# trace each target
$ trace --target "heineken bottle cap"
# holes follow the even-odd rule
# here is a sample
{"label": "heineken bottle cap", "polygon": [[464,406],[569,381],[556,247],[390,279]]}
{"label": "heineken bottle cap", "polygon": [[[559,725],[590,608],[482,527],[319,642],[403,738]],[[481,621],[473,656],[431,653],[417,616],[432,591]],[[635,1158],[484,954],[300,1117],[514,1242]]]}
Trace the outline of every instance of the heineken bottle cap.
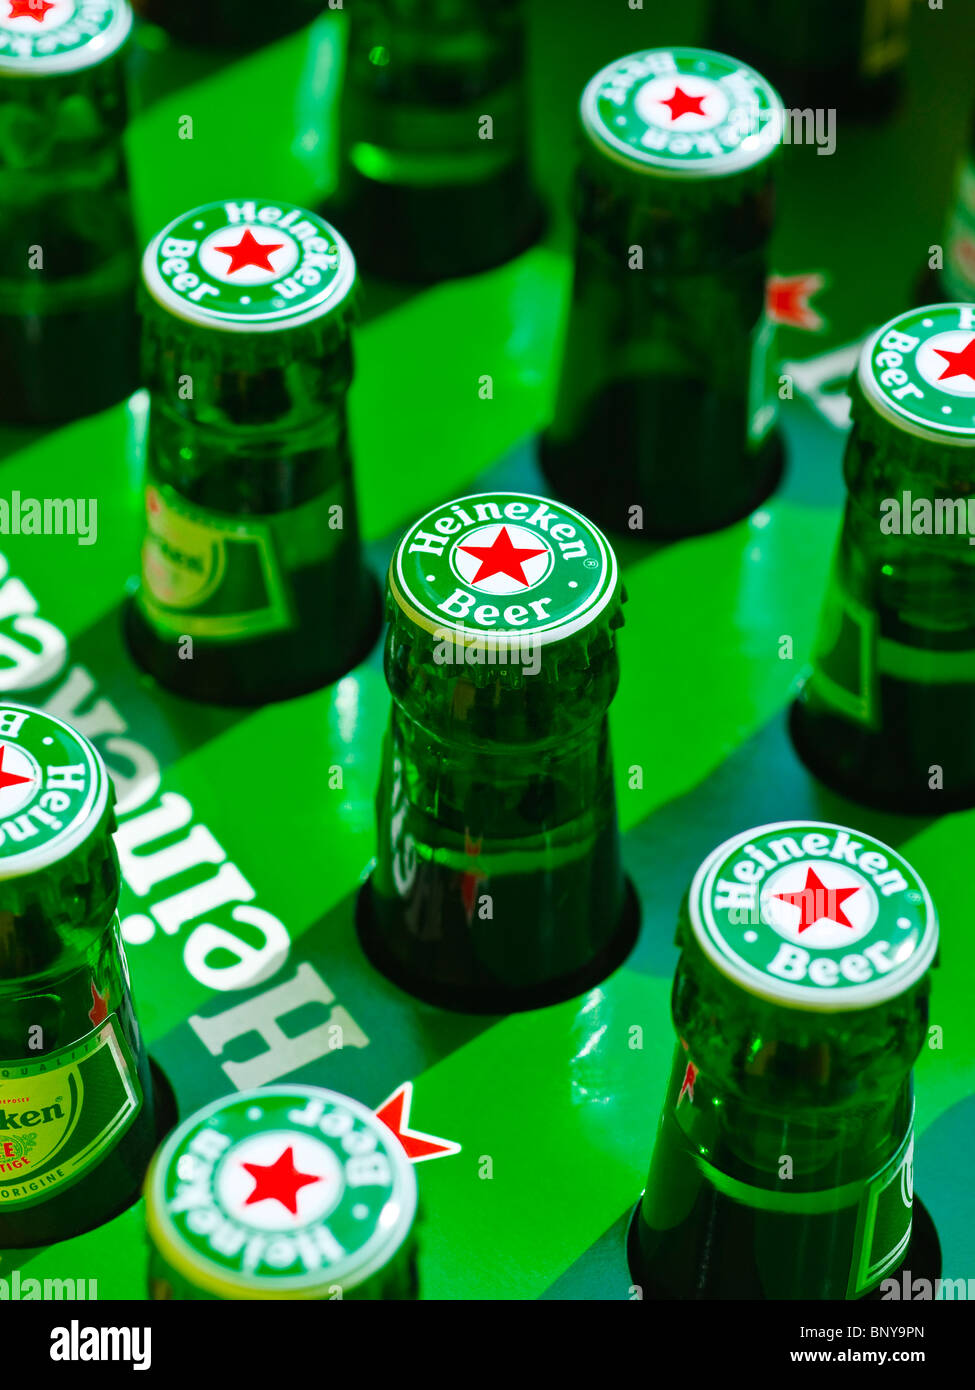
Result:
{"label": "heineken bottle cap", "polygon": [[802,821],[770,824],[738,834],[715,849],[696,872],[689,893],[689,917],[694,936],[703,953],[722,974],[751,993],[788,1007],[819,1011],[837,1011],[870,1007],[901,994],[919,981],[935,957],[938,934],[936,915],[928,890],[913,868],[892,848],[866,834],[834,824]]}
{"label": "heineken bottle cap", "polygon": [[362,1292],[367,1280],[373,1289],[410,1237],[417,1204],[417,1185],[411,1163],[395,1135],[365,1105],[332,1091],[301,1085],[279,1085],[223,1097],[193,1114],[173,1131],[154,1158],[145,1183],[149,1236],[163,1263],[198,1290],[223,1299],[329,1298]]}
{"label": "heineken bottle cap", "polygon": [[394,604],[412,623],[437,638],[476,647],[555,643],[582,631],[615,612],[620,599],[617,559],[608,541],[594,524],[567,505],[527,493],[491,492],[447,502],[424,515],[401,539],[389,567],[389,589]]}
{"label": "heineken bottle cap", "polygon": [[713,179],[735,174],[759,164],[773,153],[783,136],[783,106],[778,94],[758,72],[733,58],[708,50],[688,47],[655,49],[632,54],[605,67],[586,85],[581,102],[581,120],[588,139],[611,159],[641,173],[682,179]]}
{"label": "heineken bottle cap", "polygon": [[0,878],[3,908],[19,916],[29,904],[39,903],[50,921],[68,912],[68,895],[90,880],[100,880],[99,867],[115,856],[110,834],[114,827],[110,780],[101,758],[89,742],[60,719],[18,703],[0,702]]}
{"label": "heineken bottle cap", "polygon": [[355,280],[355,262],[348,244],[329,223],[315,214],[279,200],[241,199],[206,204],[175,219],[150,242],[143,260],[143,278],[150,298],[168,313],[196,326],[243,334],[264,333],[299,328],[330,313],[347,298]]}
{"label": "heineken bottle cap", "polygon": [[886,323],[866,342],[859,359],[857,380],[867,402],[877,414],[900,429],[927,440],[948,445],[975,446],[975,305],[957,302],[920,307],[905,312]]}
{"label": "heineken bottle cap", "polygon": [[0,74],[7,76],[43,76],[76,72],[97,65],[116,52],[128,37],[132,24],[132,11],[126,0],[4,0],[0,10]]}

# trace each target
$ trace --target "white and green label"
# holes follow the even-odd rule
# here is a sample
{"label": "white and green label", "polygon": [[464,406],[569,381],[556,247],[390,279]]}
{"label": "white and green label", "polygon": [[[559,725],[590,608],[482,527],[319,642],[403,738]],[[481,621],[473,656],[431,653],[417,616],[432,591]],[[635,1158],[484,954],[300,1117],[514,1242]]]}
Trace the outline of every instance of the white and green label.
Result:
{"label": "white and green label", "polygon": [[909,432],[938,442],[975,446],[975,305],[958,302],[926,306],[903,313],[880,328],[864,346],[859,362],[858,381],[867,399],[878,413]]}
{"label": "white and green label", "polygon": [[651,49],[627,56],[607,66],[592,79],[582,95],[581,114],[584,130],[594,143],[612,157],[639,170],[692,178],[719,177],[749,168],[769,156],[783,137],[783,107],[776,91],[755,70],[723,54],[697,48]]}
{"label": "white and green label", "polygon": [[142,585],[138,602],[159,632],[216,641],[255,637],[291,628],[295,620],[290,587],[290,571],[322,560],[337,539],[331,524],[333,506],[343,490],[336,488],[296,508],[266,516],[234,516],[194,507],[167,485],[155,481],[146,490],[147,528],[142,550]]}
{"label": "white and green label", "polygon": [[617,593],[618,571],[614,551],[596,526],[570,507],[531,494],[486,493],[443,504],[420,519],[400,541],[392,560],[388,582],[395,601],[412,620],[434,634],[451,633],[473,642],[504,634],[543,643],[561,639],[593,622]]}
{"label": "white and green label", "polygon": [[830,1011],[868,1007],[904,992],[922,976],[933,960],[937,944],[937,922],[928,890],[908,862],[889,846],[867,834],[833,824],[809,821],[776,823],[744,832],[718,847],[698,869],[690,889],[690,922],[699,945],[719,971],[754,994],[788,1006]]}
{"label": "white and green label", "polygon": [[6,701],[0,705],[0,881],[39,871],[75,850],[100,822],[107,805],[110,784],[102,762],[90,744],[66,724],[48,714]]}
{"label": "white and green label", "polygon": [[198,1287],[230,1298],[244,1289],[270,1296],[310,1296],[333,1287],[354,1287],[387,1264],[410,1232],[416,1205],[416,1183],[409,1160],[391,1131],[366,1106],[332,1092],[306,1086],[272,1087],[223,1098],[194,1115],[172,1134],[154,1163],[148,1190],[150,1236],[166,1262]]}
{"label": "white and green label", "polygon": [[847,1298],[856,1298],[873,1288],[898,1265],[906,1253],[912,1233],[914,1140],[913,1123],[901,1145],[888,1164],[866,1184],[860,1203]]}
{"label": "white and green label", "polygon": [[41,1203],[84,1176],[117,1144],[141,1108],[142,1094],[131,1054],[113,1013],[88,1035],[56,1053],[17,1062],[0,1062],[0,1209]]}
{"label": "white and green label", "polygon": [[132,23],[132,12],[126,0],[0,0],[0,72],[22,75],[41,75],[76,71],[96,64],[117,50],[128,36]]}
{"label": "white and green label", "polygon": [[161,306],[185,320],[207,327],[244,332],[267,331],[296,327],[329,312],[346,298],[355,280],[355,262],[346,241],[323,219],[292,204],[243,199],[205,205],[177,218],[152,240],[143,259],[143,274],[147,290]]}

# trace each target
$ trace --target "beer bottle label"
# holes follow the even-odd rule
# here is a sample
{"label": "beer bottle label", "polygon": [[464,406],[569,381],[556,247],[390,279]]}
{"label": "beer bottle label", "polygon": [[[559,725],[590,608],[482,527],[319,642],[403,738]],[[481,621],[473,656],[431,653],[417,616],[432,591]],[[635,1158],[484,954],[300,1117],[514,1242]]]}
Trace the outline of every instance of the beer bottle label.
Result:
{"label": "beer bottle label", "polygon": [[341,484],[297,508],[267,516],[234,516],[193,506],[167,485],[155,481],[146,490],[147,532],[143,546],[141,603],[149,619],[160,632],[219,641],[259,636],[292,628],[296,622],[289,582],[291,572],[320,563],[334,533],[330,509],[345,496]]}
{"label": "beer bottle label", "polygon": [[0,1208],[29,1206],[78,1181],[116,1145],[139,1112],[143,1097],[132,1056],[114,1012],[85,1036],[64,1049],[32,1059],[0,1064]]}
{"label": "beer bottle label", "polygon": [[[910,1242],[912,1226],[913,1180],[913,1117],[896,1150],[880,1170],[867,1177],[834,1187],[794,1189],[801,1164],[797,1158],[793,1176],[776,1178],[783,1171],[778,1153],[768,1158],[769,1186],[743,1181],[727,1172],[730,1132],[725,1107],[714,1104],[718,1093],[690,1059],[688,1053],[678,1048],[671,1083],[671,1124],[664,1124],[659,1142],[678,1146],[684,1154],[671,1153],[658,1171],[667,1172],[672,1190],[682,1168],[690,1164],[711,1187],[731,1202],[749,1207],[756,1213],[755,1252],[760,1262],[775,1265],[777,1242],[783,1238],[782,1219],[794,1219],[797,1228],[806,1226],[806,1244],[834,1267],[821,1273],[832,1288],[846,1287],[846,1298],[855,1299],[870,1291],[900,1263]],[[771,1237],[763,1230],[757,1214],[768,1218]],[[655,1193],[655,1203],[667,1202],[667,1192]],[[721,1167],[703,1155],[727,1159]],[[750,1155],[752,1172],[762,1156]],[[693,1191],[689,1169],[684,1186]],[[750,1140],[741,1138],[743,1148]]]}

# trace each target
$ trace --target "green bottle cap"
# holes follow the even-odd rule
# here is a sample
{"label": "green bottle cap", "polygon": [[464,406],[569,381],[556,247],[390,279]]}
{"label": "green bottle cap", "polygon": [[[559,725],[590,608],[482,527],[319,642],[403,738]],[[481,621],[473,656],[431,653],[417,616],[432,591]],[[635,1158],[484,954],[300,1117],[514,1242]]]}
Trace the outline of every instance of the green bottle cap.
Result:
{"label": "green bottle cap", "polygon": [[132,25],[132,11],[126,0],[2,0],[0,7],[0,75],[30,77],[73,73],[99,64],[119,50],[129,35]]}
{"label": "green bottle cap", "polygon": [[641,173],[686,180],[713,179],[739,173],[766,160],[779,145],[783,130],[783,105],[776,91],[758,72],[731,57],[705,49],[684,47],[654,49],[632,54],[605,67],[587,84],[580,103],[583,131],[596,148],[620,164]]}
{"label": "green bottle cap", "polygon": [[694,874],[687,907],[694,936],[705,956],[724,976],[756,996],[790,1007],[824,1012],[868,1008],[902,994],[919,981],[934,960],[938,937],[937,919],[929,892],[913,868],[892,848],[869,835],[833,824],[806,821],[777,823],[742,832],[717,847]]}
{"label": "green bottle cap", "polygon": [[224,1097],[196,1112],[173,1131],[154,1157],[145,1183],[149,1237],[165,1265],[200,1292],[223,1299],[329,1298],[361,1291],[366,1281],[379,1280],[409,1240],[417,1205],[417,1187],[412,1165],[395,1135],[365,1105],[329,1090],[300,1085],[278,1085]]}
{"label": "green bottle cap", "polygon": [[106,863],[116,879],[118,873],[111,836],[114,824],[110,779],[99,755],[89,742],[60,719],[18,703],[2,702],[0,710],[0,907],[19,917],[30,905],[37,905],[51,923],[71,914],[71,903],[87,883],[103,883]]}
{"label": "green bottle cap", "polygon": [[975,446],[975,304],[956,302],[914,308],[883,324],[864,346],[859,359],[857,382],[867,403],[876,414],[903,431],[933,443],[970,447]]}
{"label": "green bottle cap", "polygon": [[607,539],[593,523],[567,505],[534,495],[494,491],[447,502],[424,515],[401,539],[391,561],[388,582],[394,610],[438,640],[493,652],[515,652],[527,644],[548,646],[584,632],[619,613],[620,583],[616,557]]}
{"label": "green bottle cap", "polygon": [[143,279],[151,300],[169,314],[198,327],[246,335],[296,329],[319,320],[347,300],[355,281],[356,266],[349,246],[332,226],[317,215],[289,203],[251,198],[210,203],[176,218],[150,242],[143,260]]}

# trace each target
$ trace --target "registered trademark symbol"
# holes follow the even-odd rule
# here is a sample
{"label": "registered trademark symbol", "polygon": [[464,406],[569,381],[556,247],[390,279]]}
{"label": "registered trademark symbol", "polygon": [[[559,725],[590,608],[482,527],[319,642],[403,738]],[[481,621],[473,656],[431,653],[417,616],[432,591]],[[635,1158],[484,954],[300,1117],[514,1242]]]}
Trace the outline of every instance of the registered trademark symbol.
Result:
{"label": "registered trademark symbol", "polygon": [[584,561],[584,566],[591,569],[598,567],[599,561],[593,558],[589,558]]}

